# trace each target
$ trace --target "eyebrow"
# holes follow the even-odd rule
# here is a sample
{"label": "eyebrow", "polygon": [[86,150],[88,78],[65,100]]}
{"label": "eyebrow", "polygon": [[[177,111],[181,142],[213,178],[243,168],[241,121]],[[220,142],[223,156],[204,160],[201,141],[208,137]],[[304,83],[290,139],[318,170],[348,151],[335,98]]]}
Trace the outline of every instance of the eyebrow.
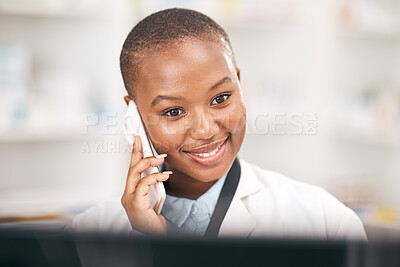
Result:
{"label": "eyebrow", "polygon": [[153,106],[164,100],[182,100],[185,98],[183,97],[177,97],[164,95],[160,95],[158,96],[152,101],[151,106]]}
{"label": "eyebrow", "polygon": [[231,78],[227,76],[225,77],[219,81],[208,90],[211,91],[212,91],[218,88],[219,86],[228,81],[233,83]]}
{"label": "eyebrow", "polygon": [[[184,100],[184,97],[178,96],[179,97],[173,96],[164,95],[160,95],[156,97],[155,97],[151,103],[151,106],[153,106],[164,100]],[[219,86],[228,81],[232,82],[232,80],[230,77],[226,76],[215,84],[208,90],[211,91],[212,91],[218,88]]]}

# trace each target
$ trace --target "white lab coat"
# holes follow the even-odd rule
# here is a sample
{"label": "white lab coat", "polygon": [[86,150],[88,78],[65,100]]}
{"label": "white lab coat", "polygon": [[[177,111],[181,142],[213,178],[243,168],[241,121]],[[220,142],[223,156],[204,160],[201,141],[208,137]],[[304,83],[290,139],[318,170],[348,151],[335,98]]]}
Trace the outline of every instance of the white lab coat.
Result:
{"label": "white lab coat", "polygon": [[[235,194],[219,231],[219,237],[291,237],[333,239],[355,239],[366,240],[366,234],[362,223],[355,213],[321,188],[296,181],[286,177],[278,173],[262,169],[241,159],[241,177]],[[72,221],[71,228],[77,230],[131,233],[132,229],[127,216],[121,204],[120,199],[116,199],[103,202],[76,216]]]}

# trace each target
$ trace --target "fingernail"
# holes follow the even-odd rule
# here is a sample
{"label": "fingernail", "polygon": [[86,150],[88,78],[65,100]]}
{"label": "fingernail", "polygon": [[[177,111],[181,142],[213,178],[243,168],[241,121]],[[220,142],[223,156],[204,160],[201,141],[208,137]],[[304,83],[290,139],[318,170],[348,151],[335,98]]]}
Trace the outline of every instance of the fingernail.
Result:
{"label": "fingernail", "polygon": [[169,175],[173,173],[172,171],[165,171],[161,173],[166,174],[168,174]]}
{"label": "fingernail", "polygon": [[164,158],[168,155],[166,154],[162,154],[154,156],[158,159]]}

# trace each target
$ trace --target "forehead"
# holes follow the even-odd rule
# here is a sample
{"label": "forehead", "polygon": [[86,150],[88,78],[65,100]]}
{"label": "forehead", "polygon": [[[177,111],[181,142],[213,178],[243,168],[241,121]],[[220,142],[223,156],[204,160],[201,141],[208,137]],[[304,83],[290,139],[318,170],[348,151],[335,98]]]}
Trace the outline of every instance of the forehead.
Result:
{"label": "forehead", "polygon": [[136,90],[137,100],[144,99],[148,100],[152,97],[163,94],[176,95],[196,95],[211,87],[213,83],[226,76],[233,77],[235,70],[233,63],[224,47],[216,42],[211,42],[195,40],[188,40],[183,42],[171,44],[158,51],[146,56],[143,61],[137,77]]}

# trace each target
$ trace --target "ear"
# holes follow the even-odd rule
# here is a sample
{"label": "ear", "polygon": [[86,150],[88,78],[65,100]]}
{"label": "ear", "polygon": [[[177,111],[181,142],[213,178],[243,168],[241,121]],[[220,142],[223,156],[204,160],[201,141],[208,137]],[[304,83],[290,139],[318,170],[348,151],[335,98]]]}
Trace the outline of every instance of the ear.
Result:
{"label": "ear", "polygon": [[239,81],[240,83],[240,69],[236,67],[236,73]]}
{"label": "ear", "polygon": [[124,99],[125,101],[127,106],[128,106],[131,99],[127,94],[125,97],[124,95]]}

